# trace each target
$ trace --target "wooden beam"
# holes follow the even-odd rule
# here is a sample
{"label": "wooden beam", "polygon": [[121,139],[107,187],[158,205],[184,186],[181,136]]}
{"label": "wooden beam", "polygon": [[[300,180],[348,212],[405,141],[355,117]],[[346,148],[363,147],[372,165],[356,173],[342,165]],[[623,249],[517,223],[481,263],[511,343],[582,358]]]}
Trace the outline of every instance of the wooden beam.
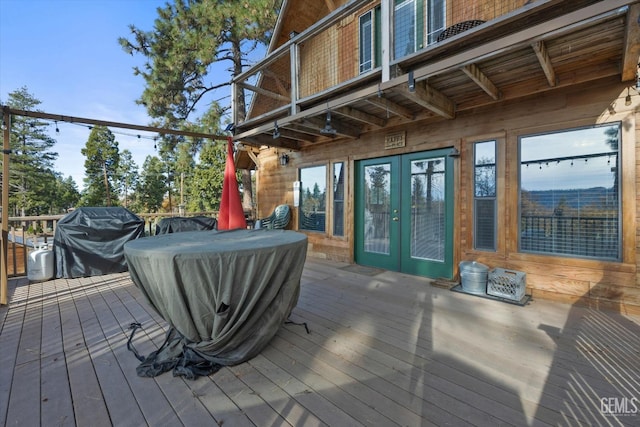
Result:
{"label": "wooden beam", "polygon": [[398,93],[436,114],[449,119],[453,119],[455,116],[455,103],[443,94],[430,86],[425,82],[415,82],[413,90],[410,90],[408,82],[393,89]]}
{"label": "wooden beam", "polygon": [[[360,136],[361,132],[359,128],[341,122],[333,116],[331,122],[332,128],[336,130],[336,136],[346,137],[356,139]],[[328,135],[321,132],[320,130],[325,127],[326,123],[325,119],[313,117],[308,117],[298,123],[301,126],[315,132],[314,133],[321,136],[327,136],[331,137],[333,135]]]}
{"label": "wooden beam", "polygon": [[493,99],[496,100],[500,99],[501,95],[500,91],[490,79],[474,64],[470,64],[463,67],[462,71],[470,78]]}
{"label": "wooden beam", "polygon": [[636,79],[636,74],[638,71],[638,64],[640,60],[640,3],[636,3],[629,6],[627,17],[625,37],[625,43],[623,53],[622,76],[622,81],[630,81]]}
{"label": "wooden beam", "polygon": [[100,120],[78,117],[60,115],[40,112],[20,110],[6,107],[2,107],[11,114],[21,116],[38,118],[62,122],[77,123],[126,129],[137,130],[162,134],[169,134],[216,140],[227,140],[227,135],[211,134],[178,130],[165,128],[161,128],[125,123]]}
{"label": "wooden beam", "polygon": [[378,118],[380,117],[356,109],[352,107],[346,106],[333,110],[335,113],[346,116],[351,118],[380,128],[385,126],[387,121],[386,119]]}
{"label": "wooden beam", "polygon": [[0,305],[8,305],[8,241],[9,237],[8,232],[9,194],[9,176],[10,172],[9,168],[10,160],[10,139],[11,117],[8,107],[2,107],[2,114],[3,149],[2,154],[3,163],[2,172],[2,189],[1,204],[2,210],[0,216],[1,220],[0,259],[0,264],[1,268],[0,275]]}
{"label": "wooden beam", "polygon": [[410,120],[414,120],[415,116],[412,111],[405,107],[395,103],[385,98],[375,97],[371,97],[366,99],[366,103],[367,102],[395,115],[403,117]]}
{"label": "wooden beam", "polygon": [[289,96],[289,92],[283,83],[281,78],[277,74],[273,72],[268,69],[266,69],[262,71],[265,77],[268,77],[274,80],[279,91],[281,95],[285,96]]}
{"label": "wooden beam", "polygon": [[279,126],[279,132],[281,136],[286,138],[291,139],[298,141],[313,143],[317,142],[317,138],[310,136],[314,134],[312,134],[300,131],[290,125],[286,126],[288,127]]}
{"label": "wooden beam", "polygon": [[531,45],[546,76],[548,82],[551,87],[556,87],[556,78],[554,69],[544,41],[541,40],[536,42]]}
{"label": "wooden beam", "polygon": [[334,10],[335,10],[336,6],[333,0],[325,0],[325,4],[330,12]]}
{"label": "wooden beam", "polygon": [[288,103],[292,100],[287,96],[284,96],[274,92],[252,85],[244,83],[237,83],[237,85],[250,90],[259,94],[261,94],[274,99]]}
{"label": "wooden beam", "polygon": [[271,135],[265,134],[261,134],[259,135],[254,135],[250,137],[246,137],[242,139],[242,142],[248,145],[252,145],[257,147],[266,146],[282,148],[286,148],[292,150],[299,150],[299,144],[295,141],[283,137],[279,138],[273,139]]}

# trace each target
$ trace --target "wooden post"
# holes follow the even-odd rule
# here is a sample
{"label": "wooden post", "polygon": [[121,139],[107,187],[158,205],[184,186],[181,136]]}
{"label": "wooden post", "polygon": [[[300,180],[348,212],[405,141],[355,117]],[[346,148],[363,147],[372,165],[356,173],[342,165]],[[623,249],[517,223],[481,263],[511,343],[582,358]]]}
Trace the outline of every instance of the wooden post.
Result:
{"label": "wooden post", "polygon": [[7,108],[3,107],[2,129],[3,131],[3,159],[2,182],[2,195],[1,230],[1,245],[0,264],[1,268],[0,277],[0,304],[4,305],[8,304],[8,219],[9,181],[10,133],[10,123],[11,117]]}

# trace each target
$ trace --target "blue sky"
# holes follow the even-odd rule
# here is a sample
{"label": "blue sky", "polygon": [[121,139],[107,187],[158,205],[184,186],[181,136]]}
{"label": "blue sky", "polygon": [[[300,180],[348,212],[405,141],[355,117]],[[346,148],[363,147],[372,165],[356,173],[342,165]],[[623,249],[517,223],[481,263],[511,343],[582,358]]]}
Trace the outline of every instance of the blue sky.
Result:
{"label": "blue sky", "polygon": [[[135,104],[144,89],[143,77],[133,75],[133,66],[142,64],[142,57],[127,55],[118,44],[117,37],[129,37],[129,23],[143,30],[152,30],[157,8],[165,5],[166,0],[0,0],[0,100],[4,105],[10,92],[25,86],[31,94],[42,102],[39,109],[48,113],[144,125],[151,122],[144,108]],[[90,132],[87,127],[59,122],[60,133],[55,134],[55,123],[50,126],[50,134],[57,142],[53,149],[60,154],[55,168],[66,177],[72,176],[79,188],[83,188],[84,158],[80,151],[85,145]],[[138,137],[151,135],[124,129],[113,129],[121,150],[128,149],[133,153],[135,162],[141,167],[146,156],[155,154],[153,140]]]}

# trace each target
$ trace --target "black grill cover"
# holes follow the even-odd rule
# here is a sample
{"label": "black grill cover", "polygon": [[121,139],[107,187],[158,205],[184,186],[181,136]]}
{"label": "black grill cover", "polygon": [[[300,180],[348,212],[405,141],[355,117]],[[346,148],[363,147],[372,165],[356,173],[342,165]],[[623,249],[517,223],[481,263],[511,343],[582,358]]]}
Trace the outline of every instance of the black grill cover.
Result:
{"label": "black grill cover", "polygon": [[56,278],[72,278],[94,276],[127,271],[127,265],[124,256],[124,244],[129,241],[144,236],[144,221],[127,209],[120,207],[82,207],[66,215],[58,221],[54,237],[54,255],[56,263]]}
{"label": "black grill cover", "polygon": [[216,229],[217,222],[215,218],[203,216],[196,216],[194,217],[175,217],[163,218],[156,227],[156,235],[161,234],[175,233],[175,232],[212,230]]}

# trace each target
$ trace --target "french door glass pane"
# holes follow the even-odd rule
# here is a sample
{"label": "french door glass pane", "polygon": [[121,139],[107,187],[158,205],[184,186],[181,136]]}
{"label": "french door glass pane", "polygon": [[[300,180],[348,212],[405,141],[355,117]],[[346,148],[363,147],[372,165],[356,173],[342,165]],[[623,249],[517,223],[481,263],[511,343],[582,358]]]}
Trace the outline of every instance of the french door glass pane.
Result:
{"label": "french door glass pane", "polygon": [[391,166],[388,162],[383,164],[365,166],[364,170],[365,198],[364,225],[364,251],[373,253],[390,254],[390,238],[389,231],[390,209],[390,180]]}
{"label": "french door glass pane", "polygon": [[411,207],[411,257],[439,261],[444,261],[445,251],[445,157],[420,160],[411,161],[411,196],[412,200]]}

